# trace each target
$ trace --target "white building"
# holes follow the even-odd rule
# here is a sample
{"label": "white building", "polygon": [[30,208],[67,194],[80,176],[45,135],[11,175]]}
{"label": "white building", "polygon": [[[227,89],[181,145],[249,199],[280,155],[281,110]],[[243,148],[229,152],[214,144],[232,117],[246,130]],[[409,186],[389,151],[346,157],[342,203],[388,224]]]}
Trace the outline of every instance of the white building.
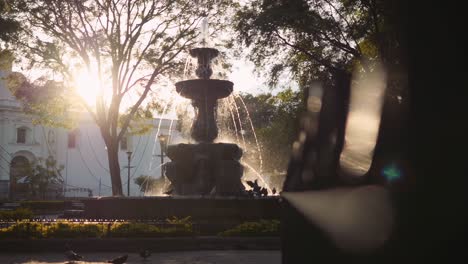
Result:
{"label": "white building", "polygon": [[[14,97],[6,86],[4,79],[11,71],[0,70],[0,198],[12,197],[19,184],[11,180],[16,168],[26,162],[33,164],[41,158],[54,157],[59,165],[63,165],[62,175],[66,186],[62,186],[65,196],[107,196],[112,194],[106,149],[98,128],[88,115],[83,114],[80,119],[78,127],[72,131],[68,131],[62,128],[53,128],[32,124],[32,118],[21,111],[21,104]],[[165,119],[154,119],[152,132],[142,135],[130,136],[127,141],[121,144],[119,153],[123,191],[127,195],[127,171],[128,159],[127,150],[132,152],[130,175],[130,196],[141,196],[138,186],[134,184],[133,179],[141,175],[146,175],[159,178],[161,174],[160,159],[161,150],[158,135],[170,135],[169,144],[181,140],[180,135],[176,128],[176,121]]]}

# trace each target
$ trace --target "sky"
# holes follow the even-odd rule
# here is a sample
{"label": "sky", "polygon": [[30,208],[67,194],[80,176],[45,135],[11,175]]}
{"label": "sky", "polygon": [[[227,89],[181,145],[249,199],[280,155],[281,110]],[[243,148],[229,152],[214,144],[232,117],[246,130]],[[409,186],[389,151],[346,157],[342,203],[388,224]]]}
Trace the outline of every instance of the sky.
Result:
{"label": "sky", "polygon": [[234,90],[238,92],[256,94],[269,91],[265,84],[263,85],[264,79],[258,76],[254,73],[255,67],[253,63],[245,59],[241,59],[233,61],[233,65],[232,70],[228,75],[228,79],[234,83]]}

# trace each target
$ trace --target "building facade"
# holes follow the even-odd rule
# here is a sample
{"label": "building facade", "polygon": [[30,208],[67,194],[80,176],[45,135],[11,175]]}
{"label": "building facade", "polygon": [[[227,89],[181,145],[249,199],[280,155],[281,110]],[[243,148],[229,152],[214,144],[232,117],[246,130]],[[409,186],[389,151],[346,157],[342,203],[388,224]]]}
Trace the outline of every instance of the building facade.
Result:
{"label": "building facade", "polygon": [[[63,182],[63,186],[55,186],[48,195],[48,198],[59,197],[105,196],[112,195],[106,148],[98,127],[87,114],[82,114],[79,120],[77,128],[70,130],[33,124],[31,116],[22,112],[21,104],[12,94],[7,87],[4,78],[12,71],[3,69],[0,73],[0,198],[21,199],[28,195],[21,169],[28,165],[36,164],[52,156],[57,162],[57,166],[63,168],[60,172]],[[130,196],[137,196],[143,195],[134,181],[136,177],[144,175],[156,178],[161,177],[161,145],[158,138],[159,135],[168,135],[168,144],[181,141],[180,133],[176,129],[176,120],[157,118],[150,121],[153,128],[146,134],[129,136],[120,142],[119,157],[124,194],[127,194],[127,187],[130,183]],[[128,152],[131,152],[130,167],[130,180],[128,180]]]}

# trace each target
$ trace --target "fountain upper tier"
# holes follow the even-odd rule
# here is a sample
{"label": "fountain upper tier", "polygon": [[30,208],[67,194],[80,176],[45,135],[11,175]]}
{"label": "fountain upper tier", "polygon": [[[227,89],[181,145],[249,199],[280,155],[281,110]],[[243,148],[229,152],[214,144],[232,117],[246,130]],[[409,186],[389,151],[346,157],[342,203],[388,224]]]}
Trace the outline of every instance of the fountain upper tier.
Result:
{"label": "fountain upper tier", "polygon": [[190,50],[190,56],[197,58],[198,65],[195,73],[199,79],[187,80],[176,83],[176,91],[183,97],[191,99],[202,99],[210,98],[215,100],[227,97],[233,92],[233,83],[229,81],[225,80],[210,79],[213,72],[211,68],[211,61],[220,54],[218,49],[202,47],[204,48],[195,48]]}
{"label": "fountain upper tier", "polygon": [[228,96],[232,93],[233,89],[233,83],[229,81],[224,80],[210,79],[193,79],[176,83],[176,91],[182,96],[186,98],[193,99],[199,99],[201,100],[208,97],[214,99],[219,99],[224,98]]}
{"label": "fountain upper tier", "polygon": [[192,99],[192,104],[196,110],[196,116],[192,126],[192,130],[191,134],[192,138],[199,142],[212,143],[218,134],[215,116],[217,100],[229,96],[233,90],[233,83],[229,81],[223,80],[210,79],[213,72],[210,65],[213,58],[219,55],[219,51],[212,48],[196,48],[190,50],[190,56],[198,58],[198,64],[195,72],[199,79],[195,79],[182,81],[175,84],[177,93],[186,98]]}

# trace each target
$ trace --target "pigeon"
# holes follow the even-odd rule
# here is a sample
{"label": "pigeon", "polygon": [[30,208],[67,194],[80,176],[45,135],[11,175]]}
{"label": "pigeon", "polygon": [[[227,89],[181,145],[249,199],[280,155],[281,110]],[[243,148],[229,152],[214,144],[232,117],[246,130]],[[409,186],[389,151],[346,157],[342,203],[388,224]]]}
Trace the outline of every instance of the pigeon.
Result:
{"label": "pigeon", "polygon": [[108,260],[107,263],[120,264],[122,264],[126,262],[128,257],[128,255],[125,255],[118,257],[112,260]]}
{"label": "pigeon", "polygon": [[250,181],[246,181],[246,182],[249,186],[253,188],[255,186],[254,182]]}
{"label": "pigeon", "polygon": [[83,256],[80,255],[73,251],[69,245],[67,243],[66,247],[67,251],[65,252],[65,256],[66,256],[68,260],[73,261],[78,261],[83,259]]}
{"label": "pigeon", "polygon": [[272,194],[275,195],[277,192],[276,188],[273,188],[272,190]]}
{"label": "pigeon", "polygon": [[140,251],[140,253],[139,253],[141,257],[145,260],[149,257],[151,256],[151,252],[147,249]]}

